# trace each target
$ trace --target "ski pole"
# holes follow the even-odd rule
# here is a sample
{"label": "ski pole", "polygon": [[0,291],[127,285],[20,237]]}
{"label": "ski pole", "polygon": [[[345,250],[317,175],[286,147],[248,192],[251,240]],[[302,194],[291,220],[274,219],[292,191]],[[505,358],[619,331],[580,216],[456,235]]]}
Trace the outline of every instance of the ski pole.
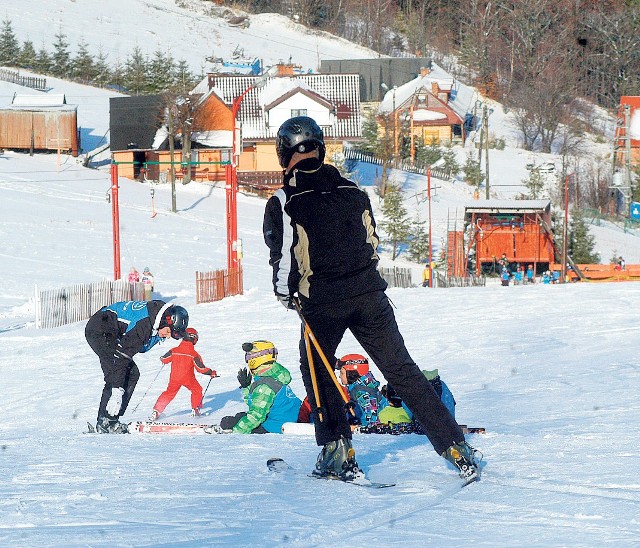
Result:
{"label": "ski pole", "polygon": [[324,422],[324,418],[321,409],[321,405],[317,379],[310,340],[308,328],[305,323],[304,331],[305,345],[312,383],[316,405],[318,412],[318,419],[320,422]]}
{"label": "ski pole", "polygon": [[206,393],[207,392],[212,380],[215,377],[211,376],[204,391],[201,400],[200,407],[202,407]]}
{"label": "ski pole", "polygon": [[143,400],[149,391],[151,387],[157,379],[163,369],[165,364],[163,363],[161,367],[155,377],[151,382],[149,386],[138,403],[132,411],[132,413],[136,411],[140,404]]}
{"label": "ski pole", "polygon": [[[303,316],[300,304],[298,299],[294,297],[293,302],[298,315],[304,326],[305,332],[305,342],[307,343],[307,355],[309,356],[310,366],[310,370],[312,362],[310,346],[309,347],[308,342],[310,339],[320,357],[337,389],[345,403],[349,403],[349,399],[344,392],[335,375],[333,367],[330,365],[326,356],[319,344],[309,325]],[[353,408],[349,407],[350,412],[354,417],[355,415]],[[312,376],[312,381],[316,379]]]}

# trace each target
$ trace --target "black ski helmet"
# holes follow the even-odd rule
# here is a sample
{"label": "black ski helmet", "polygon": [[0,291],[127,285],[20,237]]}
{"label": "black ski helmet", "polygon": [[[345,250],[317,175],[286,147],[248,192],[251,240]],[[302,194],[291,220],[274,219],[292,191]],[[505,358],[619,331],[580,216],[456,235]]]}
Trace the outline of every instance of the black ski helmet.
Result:
{"label": "black ski helmet", "polygon": [[170,305],[165,311],[159,324],[159,328],[167,327],[171,327],[171,336],[175,339],[181,339],[185,336],[188,325],[189,317],[186,309],[178,305]]}
{"label": "black ski helmet", "polygon": [[324,159],[325,155],[325,144],[322,130],[312,118],[305,116],[298,116],[289,119],[282,124],[277,132],[276,141],[276,148],[279,161],[282,168],[286,169],[294,153],[297,152],[304,153],[315,149],[319,149],[319,156],[321,163]]}

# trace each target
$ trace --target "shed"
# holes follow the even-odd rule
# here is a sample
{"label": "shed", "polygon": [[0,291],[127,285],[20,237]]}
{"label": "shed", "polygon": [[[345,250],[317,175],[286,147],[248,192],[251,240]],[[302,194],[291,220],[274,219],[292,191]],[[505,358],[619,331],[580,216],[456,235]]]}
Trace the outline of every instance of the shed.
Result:
{"label": "shed", "polygon": [[77,105],[68,105],[64,95],[49,95],[45,94],[21,95],[15,94],[11,105],[0,108],[0,148],[36,151],[48,150],[53,151],[68,152],[77,158],[80,146],[80,142],[77,124]]}
{"label": "shed", "polygon": [[512,267],[534,265],[534,271],[548,270],[555,261],[553,238],[551,227],[551,205],[549,200],[495,200],[479,200],[465,207],[465,221],[470,227],[470,236],[467,248],[467,258],[471,251],[475,250],[475,266],[476,274],[489,273],[498,269],[497,262],[504,253]]}

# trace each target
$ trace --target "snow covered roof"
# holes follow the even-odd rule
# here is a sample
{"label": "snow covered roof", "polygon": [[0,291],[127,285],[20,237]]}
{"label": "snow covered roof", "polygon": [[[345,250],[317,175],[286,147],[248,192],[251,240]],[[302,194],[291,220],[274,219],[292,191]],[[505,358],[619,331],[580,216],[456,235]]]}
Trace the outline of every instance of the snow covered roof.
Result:
{"label": "snow covered roof", "polygon": [[39,94],[15,94],[11,105],[18,107],[40,107],[59,106],[66,105],[66,98],[64,94],[46,94],[43,93]]}
{"label": "snow covered roof", "polygon": [[[237,118],[242,124],[243,139],[268,140],[274,139],[277,129],[268,125],[268,108],[286,96],[296,95],[294,90],[304,90],[313,95],[315,99],[324,101],[326,105],[332,105],[337,113],[334,126],[323,128],[326,137],[335,138],[352,138],[361,136],[360,104],[359,95],[359,76],[355,74],[306,74],[282,77],[268,77],[263,85],[252,88],[244,95]],[[210,74],[197,85],[193,92],[205,93],[213,87],[227,105],[231,106],[234,100],[264,77],[250,76],[234,76]]]}
{"label": "snow covered roof", "polygon": [[545,211],[549,210],[551,205],[549,200],[509,200],[492,199],[488,200],[477,200],[471,203],[465,205],[465,213],[521,213],[539,211]]}

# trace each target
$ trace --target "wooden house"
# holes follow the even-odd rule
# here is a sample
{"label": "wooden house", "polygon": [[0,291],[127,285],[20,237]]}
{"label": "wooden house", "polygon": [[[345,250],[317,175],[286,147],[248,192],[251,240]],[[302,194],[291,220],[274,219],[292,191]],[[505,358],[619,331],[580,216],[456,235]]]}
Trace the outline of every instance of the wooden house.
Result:
{"label": "wooden house", "polygon": [[[145,176],[152,180],[166,179],[170,170],[171,160],[167,127],[166,99],[161,96],[111,98],[111,148],[113,160],[119,164],[119,175],[133,179]],[[197,181],[222,181],[225,177],[225,166],[230,160],[233,130],[233,119],[231,109],[211,90],[206,93],[192,94],[197,103],[191,128],[191,156],[183,161],[181,146],[181,130],[176,131],[176,141],[173,159],[177,179],[183,178],[187,169],[191,169],[191,179]]]}
{"label": "wooden house", "polygon": [[520,265],[526,268],[530,264],[534,266],[534,271],[538,273],[552,268],[555,261],[555,256],[551,223],[550,201],[546,200],[492,200],[478,200],[465,207],[465,222],[470,229],[466,250],[466,260],[473,254],[475,261],[475,274],[500,273],[498,262],[504,253],[511,266]]}
{"label": "wooden house", "polygon": [[[458,143],[463,145],[465,139],[464,120],[449,104],[453,88],[453,80],[433,79],[425,69],[422,75],[408,83],[388,91],[379,106],[377,113],[381,132],[393,130],[396,155],[401,147],[400,140],[405,139],[409,141],[412,160],[415,156],[415,147],[419,139],[426,147],[433,142],[440,144]],[[389,117],[393,118],[391,124],[385,121]]]}
{"label": "wooden house", "polygon": [[281,124],[291,116],[306,115],[314,118],[323,130],[327,149],[327,160],[331,158],[334,152],[342,152],[343,140],[361,140],[361,125],[359,95],[359,77],[355,74],[294,74],[286,65],[282,65],[278,76],[269,77],[241,76],[209,74],[193,92],[206,92],[213,89],[231,109],[234,100],[242,96],[237,117],[241,130],[242,149],[239,160],[239,181],[247,180],[251,173],[259,173],[261,178],[274,176],[281,171],[275,149],[275,137]]}
{"label": "wooden house", "polygon": [[77,105],[67,105],[65,95],[55,95],[40,94],[36,95],[15,95],[11,105],[0,108],[0,148],[35,151],[55,151],[69,153],[77,158],[79,152],[80,144],[77,122]]}

